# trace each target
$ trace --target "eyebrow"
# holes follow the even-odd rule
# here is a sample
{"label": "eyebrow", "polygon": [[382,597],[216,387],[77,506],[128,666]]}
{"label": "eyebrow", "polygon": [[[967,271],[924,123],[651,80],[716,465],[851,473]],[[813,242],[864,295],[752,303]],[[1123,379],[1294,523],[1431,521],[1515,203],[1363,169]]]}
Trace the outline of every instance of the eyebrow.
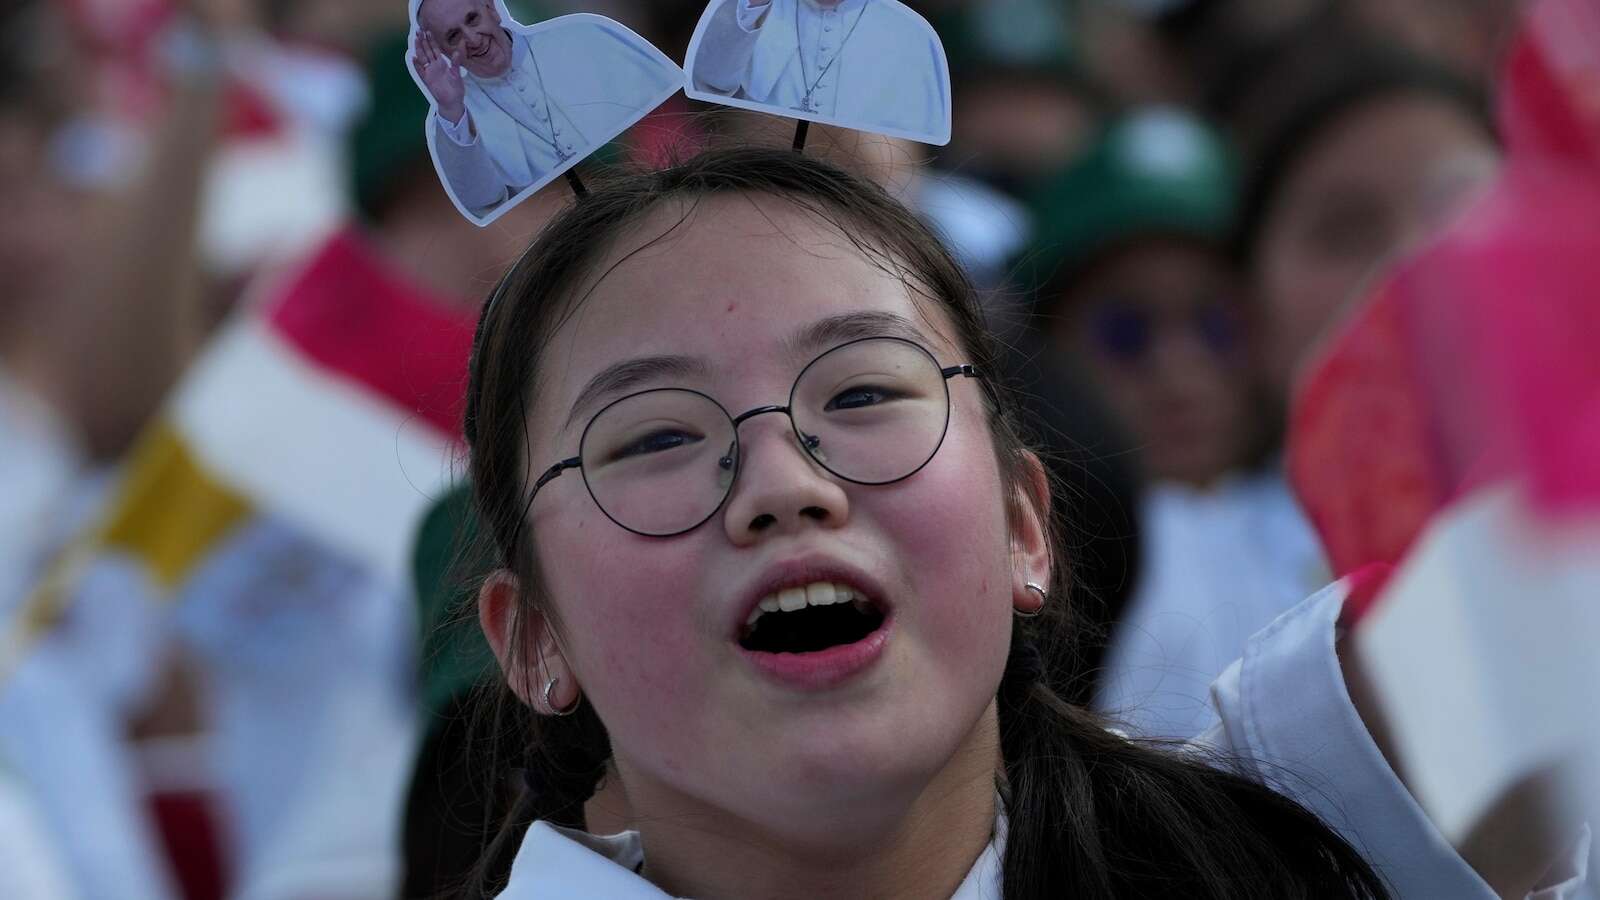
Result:
{"label": "eyebrow", "polygon": [[705,376],[709,370],[707,363],[699,358],[674,355],[661,355],[624,360],[607,367],[590,379],[579,392],[563,428],[570,428],[581,412],[595,405],[605,396],[625,391],[651,381],[667,379],[681,379],[696,376]]}
{"label": "eyebrow", "polygon": [[785,342],[786,349],[794,356],[803,357],[850,341],[875,337],[895,337],[923,344],[928,343],[928,338],[912,321],[898,314],[878,311],[862,311],[831,316],[805,326]]}
{"label": "eyebrow", "polygon": [[[597,405],[604,397],[633,389],[653,381],[667,381],[709,376],[710,366],[702,358],[680,355],[660,355],[623,360],[606,367],[589,380],[578,393],[562,429],[570,428],[583,412]],[[801,358],[850,341],[874,337],[896,337],[925,344],[928,338],[908,319],[895,313],[864,311],[831,316],[805,326],[783,342],[785,349],[790,355]]]}

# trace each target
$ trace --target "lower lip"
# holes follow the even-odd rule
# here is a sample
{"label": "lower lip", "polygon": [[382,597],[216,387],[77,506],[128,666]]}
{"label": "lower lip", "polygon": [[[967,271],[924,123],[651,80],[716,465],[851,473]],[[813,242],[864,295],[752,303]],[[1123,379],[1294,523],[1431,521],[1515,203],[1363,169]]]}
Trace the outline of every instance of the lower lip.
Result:
{"label": "lower lip", "polygon": [[739,648],[739,652],[755,667],[769,678],[788,688],[803,691],[825,691],[839,686],[870,668],[882,656],[890,635],[892,618],[886,618],[880,627],[860,641],[815,652],[802,654],[755,652]]}

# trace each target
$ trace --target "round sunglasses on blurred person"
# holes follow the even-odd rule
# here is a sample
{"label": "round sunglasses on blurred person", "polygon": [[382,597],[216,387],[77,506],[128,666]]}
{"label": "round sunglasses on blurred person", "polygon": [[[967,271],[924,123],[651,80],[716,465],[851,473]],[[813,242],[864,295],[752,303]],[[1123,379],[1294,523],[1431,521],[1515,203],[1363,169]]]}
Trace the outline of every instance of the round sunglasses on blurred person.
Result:
{"label": "round sunglasses on blurred person", "polygon": [[1232,163],[1223,141],[1197,118],[1172,108],[1151,108],[1130,114],[1107,129],[1088,153],[1054,179],[1034,200],[1040,227],[1032,256],[1024,263],[1041,277],[1036,312],[1053,349],[1083,367],[1133,438],[1148,478],[1206,488],[1241,463],[1251,439],[1249,392],[1241,327],[1240,286],[1224,245],[1234,207]]}

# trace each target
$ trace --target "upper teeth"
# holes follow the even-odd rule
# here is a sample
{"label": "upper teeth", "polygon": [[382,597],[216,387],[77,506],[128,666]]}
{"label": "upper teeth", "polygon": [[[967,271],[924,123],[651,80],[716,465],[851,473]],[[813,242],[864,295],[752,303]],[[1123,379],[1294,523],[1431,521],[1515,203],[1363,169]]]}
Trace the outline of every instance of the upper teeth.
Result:
{"label": "upper teeth", "polygon": [[751,612],[745,625],[753,625],[766,612],[791,612],[810,606],[822,606],[846,602],[854,602],[861,606],[867,604],[866,598],[847,586],[829,582],[814,582],[801,587],[792,587],[764,596]]}

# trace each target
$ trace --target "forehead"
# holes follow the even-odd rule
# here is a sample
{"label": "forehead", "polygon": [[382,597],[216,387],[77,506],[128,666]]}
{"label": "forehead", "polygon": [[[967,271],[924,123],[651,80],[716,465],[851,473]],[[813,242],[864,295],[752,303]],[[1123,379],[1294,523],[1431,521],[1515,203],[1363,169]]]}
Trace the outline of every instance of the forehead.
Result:
{"label": "forehead", "polygon": [[493,0],[422,0],[417,15],[419,23],[427,27],[459,23],[470,12],[480,10]]}
{"label": "forehead", "polygon": [[1348,109],[1325,125],[1315,140],[1304,149],[1290,176],[1300,184],[1333,179],[1415,183],[1418,171],[1437,164],[1440,159],[1462,154],[1494,153],[1494,140],[1457,101],[1428,92],[1410,90],[1373,97]]}
{"label": "forehead", "polygon": [[781,198],[753,195],[708,197],[691,204],[662,204],[621,235],[595,267],[595,274],[575,292],[582,299],[554,336],[541,368],[537,407],[564,412],[580,388],[595,373],[621,360],[649,356],[686,356],[702,358],[714,374],[735,381],[765,369],[782,370],[792,379],[798,360],[789,358],[794,335],[819,320],[847,313],[889,313],[911,321],[937,357],[957,352],[947,318],[927,300],[915,296],[897,274],[856,248],[842,232]]}

